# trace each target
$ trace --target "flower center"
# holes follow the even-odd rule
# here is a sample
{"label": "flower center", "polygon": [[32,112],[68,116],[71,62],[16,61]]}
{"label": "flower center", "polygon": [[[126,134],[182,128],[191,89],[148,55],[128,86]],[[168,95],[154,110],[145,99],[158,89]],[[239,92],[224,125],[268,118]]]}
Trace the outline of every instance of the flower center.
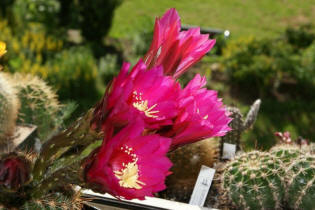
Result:
{"label": "flower center", "polygon": [[123,167],[121,170],[114,171],[115,176],[119,179],[119,184],[121,187],[130,188],[140,189],[143,187],[140,185],[145,185],[145,183],[144,183],[139,180],[138,181],[139,176],[139,172],[137,163],[138,159],[135,154],[132,154],[132,148],[128,148],[128,146],[124,146],[126,147],[121,147],[121,151],[122,150],[126,153],[132,157],[132,162],[126,163],[128,164],[122,163]]}
{"label": "flower center", "polygon": [[157,118],[158,116],[156,115],[154,115],[160,111],[153,111],[153,109],[158,105],[156,104],[155,104],[150,107],[148,105],[148,100],[143,100],[142,97],[142,93],[139,93],[138,95],[137,91],[134,91],[133,94],[133,100],[134,102],[132,103],[133,107],[134,107],[145,114],[148,117],[153,118]]}

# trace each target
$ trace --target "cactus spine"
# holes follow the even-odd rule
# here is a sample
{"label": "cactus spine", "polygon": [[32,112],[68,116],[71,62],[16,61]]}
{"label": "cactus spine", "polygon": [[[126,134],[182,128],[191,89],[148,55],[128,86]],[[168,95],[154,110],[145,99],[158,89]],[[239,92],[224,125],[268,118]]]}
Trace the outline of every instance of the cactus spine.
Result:
{"label": "cactus spine", "polygon": [[4,73],[0,73],[0,145],[1,145],[5,144],[11,135],[13,135],[15,129],[16,121],[18,115],[19,103],[16,93],[15,89],[13,88],[13,84],[10,77],[6,74]]}
{"label": "cactus spine", "polygon": [[39,136],[43,140],[43,138],[47,138],[56,127],[57,114],[60,109],[60,105],[57,99],[56,93],[42,80],[35,76],[29,75],[15,74],[12,78],[16,81],[15,86],[18,92],[18,96],[20,100],[21,104],[18,121],[22,123],[29,123],[34,124],[38,126]]}
{"label": "cactus spine", "polygon": [[270,154],[256,151],[251,151],[253,152],[243,154],[237,157],[226,165],[226,169],[222,177],[222,187],[234,204],[240,209],[277,209],[281,208],[281,203],[284,197],[285,192],[284,189],[284,178],[285,172],[282,166],[282,162],[278,159]]}
{"label": "cactus spine", "polygon": [[295,209],[308,209],[310,210],[315,209],[314,203],[315,197],[315,156],[307,154],[300,157],[294,161],[290,166],[287,171],[288,177],[288,182],[287,201],[290,208]]}
{"label": "cactus spine", "polygon": [[[83,205],[82,199],[80,198],[80,194],[78,193],[71,197],[66,196],[60,193],[50,193],[52,194],[47,194],[42,197],[43,198],[37,199],[32,199],[25,202],[23,206],[19,207],[19,209],[26,210],[35,210],[33,209],[40,210],[70,210],[68,209],[75,210],[81,210]],[[0,210],[9,210],[8,208],[2,207],[0,205]]]}
{"label": "cactus spine", "polygon": [[222,157],[223,149],[223,145],[224,143],[228,143],[235,144],[237,147],[237,151],[240,150],[240,142],[241,134],[252,126],[256,120],[260,107],[261,102],[260,98],[253,103],[253,104],[250,109],[250,110],[247,115],[245,120],[243,119],[243,115],[237,107],[228,107],[227,110],[231,113],[230,116],[233,120],[231,121],[229,125],[232,129],[232,130],[225,135],[226,136],[221,137],[221,155]]}

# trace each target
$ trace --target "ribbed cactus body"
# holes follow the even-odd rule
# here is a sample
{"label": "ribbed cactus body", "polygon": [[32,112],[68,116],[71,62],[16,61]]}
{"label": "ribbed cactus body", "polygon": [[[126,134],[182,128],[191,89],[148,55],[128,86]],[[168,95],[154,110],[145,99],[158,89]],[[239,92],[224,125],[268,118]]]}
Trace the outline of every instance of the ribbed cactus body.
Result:
{"label": "ribbed cactus body", "polygon": [[226,165],[226,169],[222,177],[222,187],[228,195],[232,202],[236,205],[238,209],[279,209],[285,193],[284,184],[284,171],[281,160],[278,159],[268,153],[254,151],[249,153],[245,153],[237,157]]}
{"label": "ribbed cactus body", "polygon": [[15,74],[13,78],[15,81],[15,87],[18,92],[18,96],[21,102],[21,106],[18,119],[19,122],[24,123],[34,124],[38,126],[39,137],[43,139],[48,137],[50,133],[56,126],[57,113],[60,107],[56,94],[44,81],[35,76],[29,75]]}
{"label": "ribbed cactus body", "polygon": [[287,170],[288,178],[287,182],[288,186],[287,195],[287,201],[290,208],[295,209],[304,209],[311,210],[315,209],[315,204],[314,206],[315,198],[315,156],[307,154],[309,155],[304,155],[294,161]]}
{"label": "ribbed cactus body", "polygon": [[163,192],[159,194],[162,198],[173,199],[177,201],[188,202],[192,193],[193,189],[202,165],[213,167],[214,163],[219,159],[220,152],[219,147],[219,141],[216,139],[205,139],[205,140],[181,147],[169,153],[169,157],[173,163],[172,171],[172,175],[168,176],[166,180],[167,189]]}
{"label": "ribbed cactus body", "polygon": [[293,161],[301,155],[303,154],[299,146],[295,145],[284,144],[280,144],[275,146],[270,149],[270,153],[281,160],[285,165],[286,166],[290,165],[292,161]]}
{"label": "ribbed cactus body", "polygon": [[12,135],[13,135],[15,129],[16,121],[18,115],[19,103],[13,84],[9,75],[4,73],[0,73],[0,145],[6,143],[7,139]]}

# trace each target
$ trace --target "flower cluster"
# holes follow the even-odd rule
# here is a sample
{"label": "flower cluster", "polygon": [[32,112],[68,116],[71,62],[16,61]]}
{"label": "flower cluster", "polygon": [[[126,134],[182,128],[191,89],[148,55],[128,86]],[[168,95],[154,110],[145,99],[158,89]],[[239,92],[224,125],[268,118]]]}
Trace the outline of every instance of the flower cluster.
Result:
{"label": "flower cluster", "polygon": [[101,130],[104,134],[103,144],[83,163],[85,180],[91,188],[101,192],[107,192],[117,197],[129,199],[137,198],[142,200],[146,196],[151,196],[156,192],[165,189],[164,180],[171,173],[169,170],[172,164],[166,156],[167,152],[185,144],[191,143],[206,138],[225,135],[230,129],[227,124],[231,121],[216,91],[205,89],[206,79],[197,74],[184,89],[176,79],[191,66],[203,57],[215,44],[215,40],[211,40],[208,35],[201,35],[199,28],[192,29],[180,32],[180,19],[175,9],[171,9],[161,18],[156,18],[153,41],[147,54],[129,71],[130,63],[124,63],[117,77],[109,84],[104,96],[95,109],[91,127],[96,130]]}

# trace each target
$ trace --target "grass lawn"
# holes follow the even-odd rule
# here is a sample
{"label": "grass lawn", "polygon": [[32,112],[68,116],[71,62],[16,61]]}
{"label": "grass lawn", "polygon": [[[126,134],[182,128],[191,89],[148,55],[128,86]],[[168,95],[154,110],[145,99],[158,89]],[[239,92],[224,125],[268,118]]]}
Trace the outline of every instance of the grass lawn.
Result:
{"label": "grass lawn", "polygon": [[155,16],[160,16],[169,8],[173,7],[177,9],[182,19],[182,23],[186,24],[217,28],[230,30],[233,38],[252,35],[260,37],[272,36],[277,34],[284,30],[289,25],[297,25],[301,23],[306,23],[311,22],[315,24],[315,0],[259,0],[257,1],[249,0],[175,0],[124,0],[122,4],[116,11],[113,26],[110,35],[114,37],[125,37],[129,35],[148,28],[152,28]]}

